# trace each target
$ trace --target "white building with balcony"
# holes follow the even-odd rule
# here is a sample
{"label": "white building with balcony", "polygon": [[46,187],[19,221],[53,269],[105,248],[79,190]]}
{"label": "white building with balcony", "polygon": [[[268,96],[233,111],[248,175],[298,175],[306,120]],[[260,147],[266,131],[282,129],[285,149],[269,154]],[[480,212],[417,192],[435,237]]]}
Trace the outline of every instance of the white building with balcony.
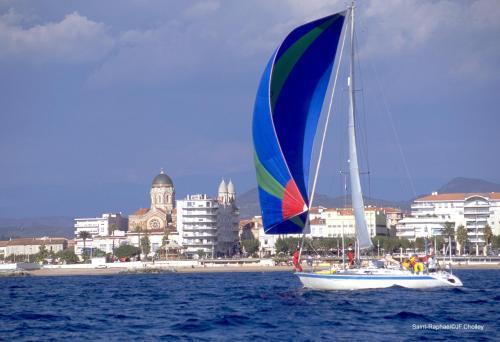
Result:
{"label": "white building with balcony", "polygon": [[448,222],[454,225],[456,230],[458,226],[463,225],[467,229],[469,242],[480,247],[485,246],[484,231],[486,225],[490,226],[494,235],[500,235],[500,193],[461,193],[439,194],[435,192],[430,195],[415,200],[411,207],[411,215],[406,217],[399,222],[396,229],[398,237],[403,237],[413,240],[419,237],[430,237],[442,235],[445,224]]}
{"label": "white building with balcony", "polygon": [[227,186],[224,180],[220,184],[217,199],[208,197],[206,194],[188,195],[184,200],[177,200],[177,230],[179,234],[179,243],[184,249],[188,257],[192,257],[201,254],[208,257],[220,255],[231,255],[235,253],[237,249],[238,239],[239,212],[235,202],[235,195],[234,186],[231,181]]}
{"label": "white building with balcony", "polygon": [[127,229],[127,218],[122,217],[121,213],[104,213],[101,217],[91,218],[74,218],[75,237],[78,237],[81,232],[85,231],[91,234],[92,237],[97,236],[107,236],[111,234],[111,229],[126,231]]}
{"label": "white building with balcony", "polygon": [[[102,240],[108,237],[112,238],[113,234],[113,230],[116,230],[115,234],[116,236],[123,235],[123,237],[128,225],[128,220],[121,215],[121,213],[104,213],[101,217],[91,218],[74,218],[75,237],[75,254],[80,255],[83,253],[84,245],[88,252],[93,249],[100,248],[94,244],[99,240]],[[80,235],[83,232],[88,232],[91,236],[85,240],[85,244]],[[97,244],[101,245],[104,244],[100,242]],[[114,239],[118,241],[118,238]]]}
{"label": "white building with balcony", "polygon": [[120,246],[128,243],[127,237],[124,231],[118,230],[109,235],[97,235],[85,240],[85,243],[82,238],[75,239],[75,254],[79,256],[83,255],[84,248],[86,249],[89,255],[95,255],[96,251],[99,250],[107,254],[112,252]]}

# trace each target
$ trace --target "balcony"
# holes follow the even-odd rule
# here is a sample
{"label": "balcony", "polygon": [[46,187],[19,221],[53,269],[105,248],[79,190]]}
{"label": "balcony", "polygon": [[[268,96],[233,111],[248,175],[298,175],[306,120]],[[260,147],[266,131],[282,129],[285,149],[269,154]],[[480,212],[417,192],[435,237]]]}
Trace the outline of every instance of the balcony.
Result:
{"label": "balcony", "polygon": [[212,231],[216,231],[217,229],[217,227],[215,225],[214,227],[210,226],[183,226],[182,229],[184,231],[206,231],[204,230]]}

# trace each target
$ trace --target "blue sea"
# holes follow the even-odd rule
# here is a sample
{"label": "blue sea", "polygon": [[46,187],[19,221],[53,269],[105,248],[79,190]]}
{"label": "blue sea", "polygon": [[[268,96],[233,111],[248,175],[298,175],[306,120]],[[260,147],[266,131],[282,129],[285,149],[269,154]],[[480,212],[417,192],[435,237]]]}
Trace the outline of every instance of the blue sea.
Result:
{"label": "blue sea", "polygon": [[500,270],[458,270],[454,273],[462,278],[464,288],[425,290],[410,290],[402,288],[348,292],[325,292],[305,290],[293,274],[286,272],[252,273],[219,273],[139,275],[24,277],[0,278],[0,339],[9,341],[38,340],[125,340],[264,341],[273,340],[286,341],[347,340],[439,340],[462,339],[478,341],[500,340]]}

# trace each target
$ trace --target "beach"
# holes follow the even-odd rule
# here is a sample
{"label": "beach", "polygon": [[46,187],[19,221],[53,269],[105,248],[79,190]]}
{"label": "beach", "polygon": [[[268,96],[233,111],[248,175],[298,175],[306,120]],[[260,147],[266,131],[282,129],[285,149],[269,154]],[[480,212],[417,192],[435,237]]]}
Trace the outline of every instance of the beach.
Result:
{"label": "beach", "polygon": [[[146,268],[111,267],[107,268],[44,268],[37,270],[27,271],[26,273],[33,276],[66,276],[89,275],[105,275],[128,274],[133,274],[156,273],[153,271],[158,271],[158,273],[166,272],[179,273],[211,273],[234,272],[294,272],[293,266],[244,266],[228,265],[226,266],[209,266],[205,267],[201,266],[191,267],[166,267],[156,268],[150,265]],[[483,263],[479,264],[467,264],[453,265],[453,269],[500,269],[500,263]]]}

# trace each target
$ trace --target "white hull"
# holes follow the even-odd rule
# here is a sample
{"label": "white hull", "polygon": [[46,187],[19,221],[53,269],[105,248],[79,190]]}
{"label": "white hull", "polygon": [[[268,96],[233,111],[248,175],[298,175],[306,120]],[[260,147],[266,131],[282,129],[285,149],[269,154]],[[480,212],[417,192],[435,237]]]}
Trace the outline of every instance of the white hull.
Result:
{"label": "white hull", "polygon": [[459,287],[463,285],[459,278],[447,272],[437,272],[433,273],[416,275],[407,271],[384,269],[358,269],[343,271],[332,274],[320,274],[301,272],[296,273],[305,288],[320,290],[353,290],[383,288],[394,286],[398,286],[415,289],[421,289],[441,287]]}

